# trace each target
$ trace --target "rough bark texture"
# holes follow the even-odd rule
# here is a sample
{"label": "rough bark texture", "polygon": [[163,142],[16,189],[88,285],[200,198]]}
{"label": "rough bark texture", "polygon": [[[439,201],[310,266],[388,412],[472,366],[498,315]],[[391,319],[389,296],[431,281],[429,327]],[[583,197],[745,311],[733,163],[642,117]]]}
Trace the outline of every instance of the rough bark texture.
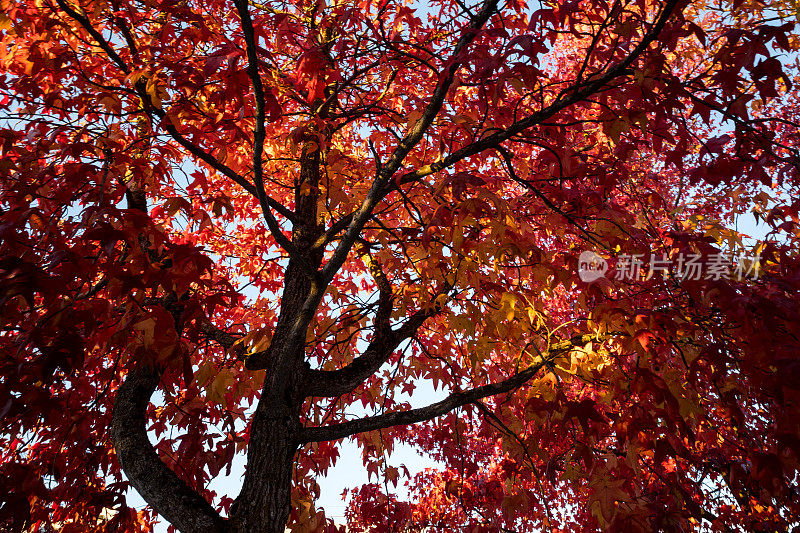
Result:
{"label": "rough bark texture", "polygon": [[111,434],[122,468],[133,486],[140,494],[158,513],[184,533],[212,533],[225,531],[225,522],[204,498],[200,496],[161,461],[147,436],[147,407],[151,396],[159,383],[160,373],[156,370],[140,366],[131,371],[117,392],[111,430]]}
{"label": "rough bark texture", "polygon": [[267,381],[265,391],[255,413],[251,428],[251,441],[248,448],[247,473],[242,490],[231,511],[230,530],[237,533],[253,532],[280,533],[284,531],[290,512],[291,478],[294,454],[297,448],[300,428],[296,399],[297,389],[296,380],[286,380],[282,386],[280,376],[273,374]]}
{"label": "rough bark texture", "polygon": [[[183,533],[213,533],[226,531],[226,523],[209,503],[184,481],[160,459],[147,434],[147,409],[152,395],[158,386],[162,375],[161,370],[141,361],[135,363],[116,393],[111,426],[111,437],[122,468],[132,485],[155,510]],[[126,200],[130,209],[147,212],[146,193],[134,180],[126,184]],[[157,300],[172,314],[177,332],[182,332],[182,308],[175,294]],[[143,237],[139,245],[155,263],[159,259]]]}
{"label": "rough bark texture", "polygon": [[306,395],[304,391],[308,367],[305,361],[305,336],[291,335],[299,314],[310,293],[316,289],[314,279],[305,272],[308,267],[318,268],[322,257],[320,251],[311,251],[322,230],[317,217],[317,201],[321,154],[317,143],[310,139],[303,147],[300,172],[296,182],[296,221],[291,240],[300,257],[292,257],[287,268],[280,315],[269,349],[246,359],[246,365],[251,368],[265,368],[266,376],[261,397],[252,422],[246,474],[242,490],[231,511],[230,530],[237,533],[251,532],[280,533],[284,531],[290,512],[291,482],[294,455],[300,442],[300,409]]}

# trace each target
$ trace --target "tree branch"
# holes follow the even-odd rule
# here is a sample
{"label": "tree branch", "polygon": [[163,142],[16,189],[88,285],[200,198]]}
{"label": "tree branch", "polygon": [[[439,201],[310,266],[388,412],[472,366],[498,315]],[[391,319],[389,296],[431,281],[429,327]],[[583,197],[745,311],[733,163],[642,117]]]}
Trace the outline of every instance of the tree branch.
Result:
{"label": "tree branch", "polygon": [[[306,396],[334,397],[349,393],[361,384],[379,369],[389,358],[394,351],[403,341],[412,337],[427,319],[439,313],[442,309],[433,304],[427,308],[422,308],[414,312],[398,329],[391,329],[389,320],[393,310],[391,285],[381,270],[373,264],[371,268],[379,286],[380,293],[378,310],[376,315],[373,339],[361,355],[355,358],[343,368],[331,371],[319,370],[309,370]],[[442,294],[448,294],[453,288],[450,283],[445,282],[444,287],[435,294],[432,300]]]}
{"label": "tree branch", "polygon": [[[136,490],[149,505],[183,533],[222,533],[226,529],[224,520],[208,502],[160,459],[147,434],[147,409],[152,395],[160,382],[162,371],[150,364],[136,361],[117,390],[114,400],[110,431],[111,440],[122,470]],[[179,337],[181,330],[182,298],[172,293],[145,302],[146,305],[160,305],[172,315]],[[147,216],[147,200],[145,191],[132,180],[124,184],[128,208]],[[160,259],[144,240],[140,239],[140,247],[154,262]],[[230,340],[209,323],[207,332],[216,336],[222,344]]]}
{"label": "tree branch", "polygon": [[147,436],[147,405],[160,380],[160,372],[154,369],[138,366],[129,372],[116,394],[111,424],[111,436],[121,467],[133,486],[153,509],[183,533],[222,533],[225,529],[225,521],[206,500],[179,478],[167,465],[162,462]]}
{"label": "tree branch", "polygon": [[229,350],[233,347],[234,352],[239,359],[243,359],[245,355],[245,347],[241,344],[234,344],[243,337],[236,335],[232,335],[224,330],[217,327],[208,320],[204,319],[198,323],[198,330],[207,338],[215,341],[227,350]]}
{"label": "tree branch", "polygon": [[323,270],[323,282],[326,286],[333,278],[345,260],[376,205],[388,192],[387,186],[395,172],[399,169],[406,156],[419,142],[440,111],[456,73],[463,63],[462,53],[472,42],[480,29],[497,9],[498,0],[484,0],[480,10],[465,29],[448,61],[446,73],[434,91],[428,104],[420,117],[400,142],[387,162],[382,167],[360,207],[354,214],[341,241]]}
{"label": "tree branch", "polygon": [[[265,124],[266,120],[265,97],[263,83],[259,71],[259,62],[252,20],[249,13],[248,0],[233,0],[240,18],[245,41],[248,61],[247,72],[253,86],[256,108],[256,122],[253,133],[253,170],[256,195],[260,203],[266,223],[277,242],[291,255],[296,257],[305,270],[314,272],[303,259],[292,242],[283,233],[271,210],[270,202],[264,188],[263,173],[263,154],[265,138]],[[289,219],[294,221],[294,215]]]}
{"label": "tree branch", "polygon": [[[554,103],[502,130],[498,131],[460,149],[445,158],[403,175],[397,181],[398,185],[416,181],[421,178],[438,172],[470,156],[478,154],[488,149],[497,148],[500,144],[525,130],[542,123],[564,109],[596,93],[616,77],[626,74],[629,67],[659,35],[680,0],[669,0],[664,7],[650,30],[625,59],[610,68],[602,75],[594,79],[576,83],[569,88],[572,92],[563,97],[559,97]],[[374,207],[391,189],[389,178],[396,172],[402,160],[421,137],[417,127],[421,125],[436,100],[432,100],[423,116],[396,149],[386,166],[380,169],[379,178],[386,176],[385,180],[377,179],[360,208],[342,218],[337,225],[326,232],[324,243],[330,242],[337,233],[345,228],[343,223],[347,223],[347,230],[339,246],[324,271],[333,270],[330,278],[341,265],[333,261],[343,261],[357,235]],[[384,190],[375,190],[379,182],[385,186]],[[451,65],[451,69],[458,64],[455,60]],[[444,82],[437,88],[437,92],[444,86]],[[486,4],[479,15],[484,14]],[[440,96],[447,95],[445,90]],[[462,39],[471,35],[467,33]]]}
{"label": "tree branch", "polygon": [[401,425],[408,425],[430,420],[463,406],[487,397],[515,390],[535,376],[540,369],[551,364],[553,356],[569,351],[575,347],[597,339],[595,335],[585,334],[552,345],[541,361],[503,381],[485,385],[463,392],[456,392],[439,402],[420,408],[363,418],[327,426],[304,428],[301,434],[301,443],[319,442],[336,440],[359,433]]}
{"label": "tree branch", "polygon": [[357,387],[378,370],[388,359],[401,342],[411,337],[425,320],[437,312],[434,308],[430,310],[420,310],[415,313],[397,330],[384,330],[376,326],[375,337],[361,355],[355,358],[347,365],[341,369],[329,371],[323,370],[309,370],[306,396],[329,397],[334,397],[349,393]]}
{"label": "tree branch", "polygon": [[586,81],[570,87],[571,92],[567,96],[558,98],[554,103],[516,122],[507,128],[496,132],[461,148],[443,159],[414,171],[402,175],[398,181],[402,184],[409,183],[447,168],[467,157],[498,147],[501,143],[526,130],[542,123],[562,110],[595,94],[615,78],[627,73],[629,67],[638,57],[660,34],[676,6],[682,0],[669,0],[660,14],[650,31],[644,36],[642,40],[626,58],[610,68],[602,75],[590,81]]}
{"label": "tree branch", "polygon": [[[289,209],[276,200],[264,194],[262,199],[259,195],[256,187],[235,171],[201,148],[187,139],[177,129],[166,112],[153,104],[151,98],[146,89],[148,80],[144,75],[134,82],[134,88],[142,103],[145,111],[151,118],[156,117],[161,121],[161,125],[174,140],[191,154],[239,185],[249,193],[268,205],[290,221],[294,222],[294,213]],[[56,0],[59,7],[69,16],[79,24],[97,41],[98,45],[125,74],[130,74],[130,67],[114,49],[108,41],[96,30],[87,16],[78,12],[70,7],[64,0]],[[123,31],[126,41],[130,47],[132,43],[131,33]],[[136,54],[135,48],[130,51]]]}
{"label": "tree branch", "polygon": [[360,207],[354,213],[340,242],[318,276],[315,277],[315,283],[305,300],[288,335],[286,345],[295,345],[303,342],[309,325],[324,295],[326,289],[348,257],[364,226],[371,216],[374,208],[389,190],[386,185],[397,170],[406,156],[420,140],[441,109],[447,92],[453,81],[455,73],[463,63],[462,52],[474,39],[478,31],[496,10],[498,0],[484,0],[481,10],[471,21],[460,38],[448,63],[446,74],[435,90],[421,117],[401,141],[387,164],[381,168]]}
{"label": "tree branch", "polygon": [[124,61],[105,38],[92,26],[91,22],[86,15],[76,11],[63,0],[55,0],[60,8],[83,27],[97,42],[99,46],[120,69],[127,74],[130,72],[128,65]]}

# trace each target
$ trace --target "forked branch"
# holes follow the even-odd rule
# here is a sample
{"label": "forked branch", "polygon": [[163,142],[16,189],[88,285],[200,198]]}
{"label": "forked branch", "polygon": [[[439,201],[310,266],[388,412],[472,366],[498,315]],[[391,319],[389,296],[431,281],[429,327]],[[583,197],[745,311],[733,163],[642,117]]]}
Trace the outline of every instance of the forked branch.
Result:
{"label": "forked branch", "polygon": [[563,92],[553,103],[502,129],[464,146],[442,159],[416,170],[403,174],[398,180],[400,184],[413,182],[447,168],[464,159],[490,149],[494,149],[521,132],[543,123],[561,111],[596,94],[618,77],[628,74],[631,66],[638,57],[657,39],[680,0],[669,0],[665,5],[650,29],[635,48],[623,59],[602,73],[598,74],[586,81],[574,84]]}
{"label": "forked branch", "polygon": [[540,361],[503,381],[485,385],[462,392],[456,392],[439,402],[420,408],[363,418],[326,426],[305,428],[301,434],[301,443],[319,442],[336,440],[360,433],[401,425],[407,425],[427,421],[445,414],[455,409],[475,402],[482,399],[515,390],[531,379],[543,368],[551,364],[554,357],[598,338],[594,335],[585,334],[554,344]]}
{"label": "forked branch", "polygon": [[360,206],[353,214],[338,245],[316,279],[314,290],[310,291],[299,312],[287,339],[288,345],[303,342],[309,325],[313,318],[327,288],[345,262],[368,220],[372,217],[374,208],[388,192],[387,186],[395,172],[399,169],[406,156],[419,142],[442,108],[447,92],[454,80],[455,74],[464,62],[463,50],[473,42],[479,30],[497,10],[498,0],[485,0],[464,31],[448,61],[444,79],[438,84],[421,116],[398,145],[386,165],[382,166]]}
{"label": "forked branch", "polygon": [[[263,156],[265,137],[266,109],[264,86],[259,69],[259,61],[254,28],[250,14],[247,0],[233,0],[241,21],[244,36],[248,61],[247,72],[253,87],[255,102],[256,121],[253,133],[253,153],[252,160],[255,191],[268,227],[277,243],[296,259],[303,268],[313,274],[313,270],[291,241],[283,232],[277,220],[271,210],[271,204],[264,188],[263,169]],[[294,213],[290,220],[295,218]]]}
{"label": "forked branch", "polygon": [[[258,188],[238,173],[205,150],[185,137],[178,129],[164,110],[153,104],[151,96],[147,91],[147,80],[146,76],[141,76],[134,82],[134,90],[141,101],[144,110],[154,122],[158,118],[162,126],[175,141],[192,155],[223,175],[235,182],[261,202],[274,209],[289,221],[294,221],[294,213],[281,203],[265,194],[259,194]],[[77,22],[96,42],[114,64],[124,73],[130,74],[131,68],[108,41],[93,25],[88,16],[75,10],[65,0],[56,0],[58,7],[71,18]],[[132,35],[128,31],[125,35],[125,41],[129,47],[133,46]],[[130,52],[135,55],[136,51],[133,47]],[[263,181],[261,188],[263,193]]]}
{"label": "forked branch", "polygon": [[430,306],[416,310],[399,328],[392,329],[389,324],[389,318],[393,310],[389,281],[385,279],[378,281],[381,293],[373,339],[362,354],[352,360],[348,365],[336,370],[309,370],[306,396],[334,397],[350,393],[365,381],[383,365],[402,342],[414,336],[425,321],[440,312],[440,308],[433,303],[439,295],[451,293],[452,285],[447,283],[433,295]]}

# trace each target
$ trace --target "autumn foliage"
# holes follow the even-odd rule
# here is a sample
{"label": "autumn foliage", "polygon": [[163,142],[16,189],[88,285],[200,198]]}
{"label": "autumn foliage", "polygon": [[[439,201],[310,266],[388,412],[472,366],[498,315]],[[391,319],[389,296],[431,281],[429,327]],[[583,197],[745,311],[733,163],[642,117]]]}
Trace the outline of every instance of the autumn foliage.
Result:
{"label": "autumn foliage", "polygon": [[[185,532],[341,531],[318,505],[318,477],[335,464],[344,438],[359,444],[371,483],[349,491],[348,531],[789,531],[800,522],[800,220],[800,111],[795,3],[753,0],[509,0],[410,2],[399,0],[1,0],[0,40],[0,529],[10,531],[145,531],[160,519]],[[410,444],[442,465],[411,476],[390,456],[399,443]],[[215,494],[207,485],[246,453],[247,465],[240,494]],[[582,252],[592,252],[609,267],[597,280],[583,278]],[[443,401],[425,406],[414,397],[423,382],[446,392]],[[762,224],[758,243],[739,224],[753,213]],[[149,505],[141,511],[127,506],[125,494],[135,488]],[[640,257],[641,271],[623,270]],[[410,498],[396,495],[406,483]]]}

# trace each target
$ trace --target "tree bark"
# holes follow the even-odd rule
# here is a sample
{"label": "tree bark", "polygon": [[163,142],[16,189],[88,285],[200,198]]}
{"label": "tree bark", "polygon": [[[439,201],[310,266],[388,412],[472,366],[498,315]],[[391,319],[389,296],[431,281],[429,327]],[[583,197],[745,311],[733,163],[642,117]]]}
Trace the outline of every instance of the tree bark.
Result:
{"label": "tree bark", "polygon": [[266,374],[261,396],[251,424],[245,477],[242,490],[231,510],[229,528],[232,533],[283,533],[291,512],[291,491],[294,456],[300,444],[302,427],[300,413],[306,395],[305,391],[309,368],[305,355],[305,332],[300,336],[292,335],[297,320],[309,295],[316,290],[315,281],[307,272],[307,267],[318,268],[322,258],[321,250],[314,250],[314,244],[323,231],[317,213],[317,202],[321,157],[319,143],[311,138],[303,146],[300,171],[295,183],[295,222],[292,234],[292,243],[297,255],[292,256],[287,267],[280,313],[269,348],[246,359],[245,363],[248,368],[265,368]]}
{"label": "tree bark", "polygon": [[159,383],[161,374],[155,369],[139,365],[128,373],[124,382],[117,391],[112,419],[111,436],[122,468],[132,485],[155,510],[183,533],[221,533],[225,531],[225,522],[207,501],[175,474],[160,458],[147,437],[147,407],[151,396]]}
{"label": "tree bark", "polygon": [[[286,395],[280,393],[262,397],[251,424],[251,440],[248,448],[247,474],[240,494],[231,510],[229,529],[232,533],[284,533],[291,509],[291,480],[295,453],[298,447],[300,426],[297,403],[293,401],[291,390],[285,390]],[[272,375],[268,387],[279,390],[280,375]]]}

